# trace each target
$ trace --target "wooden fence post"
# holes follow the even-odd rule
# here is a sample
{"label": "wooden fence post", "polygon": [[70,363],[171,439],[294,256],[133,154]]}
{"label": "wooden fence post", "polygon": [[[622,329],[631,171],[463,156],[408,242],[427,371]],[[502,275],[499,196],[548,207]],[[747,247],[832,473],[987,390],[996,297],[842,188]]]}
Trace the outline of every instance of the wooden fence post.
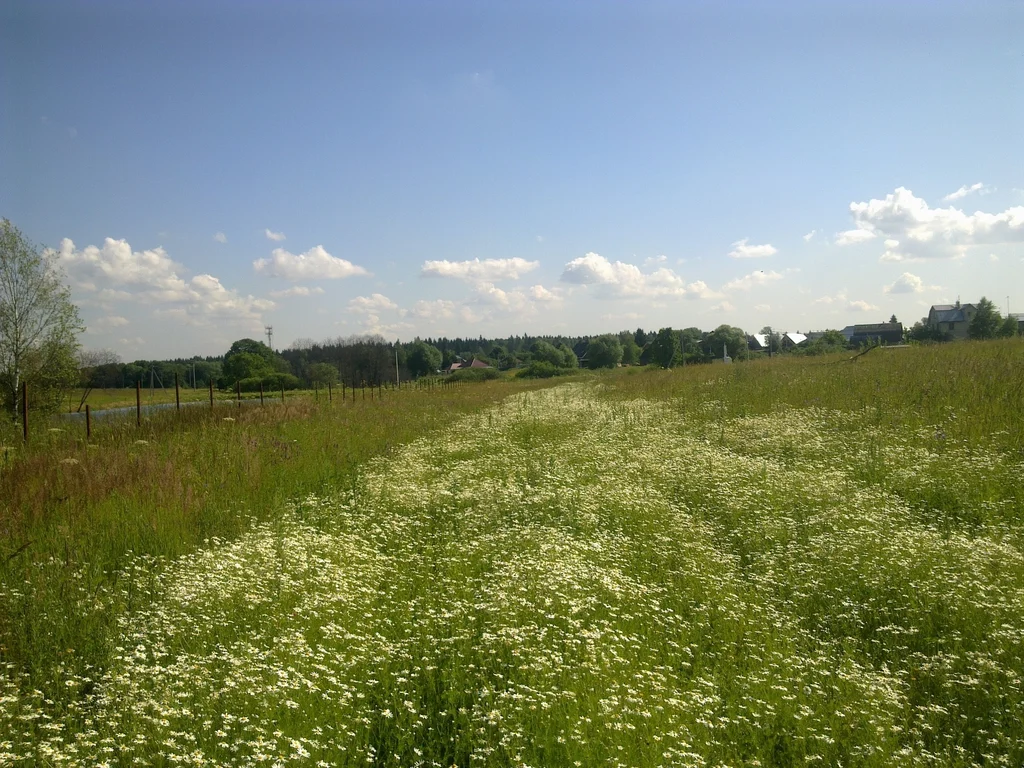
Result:
{"label": "wooden fence post", "polygon": [[29,434],[28,407],[27,382],[23,381],[22,384],[22,404],[23,439],[26,444],[28,441]]}
{"label": "wooden fence post", "polygon": [[211,377],[209,384],[209,400],[211,411],[214,406],[214,399],[213,382]]}
{"label": "wooden fence post", "polygon": [[241,402],[240,379],[236,383],[236,393],[237,407],[240,408]]}
{"label": "wooden fence post", "polygon": [[136,386],[136,395],[137,417],[137,426],[141,426],[141,381],[137,379]]}
{"label": "wooden fence post", "polygon": [[333,401],[332,390],[331,382],[329,380],[328,383],[328,400],[330,404]]}
{"label": "wooden fence post", "polygon": [[178,374],[179,373],[175,372],[175,390],[176,406],[176,410],[180,412],[181,406],[180,400],[179,379]]}
{"label": "wooden fence post", "polygon": [[260,401],[262,407],[264,404],[264,386],[262,380],[260,383]]}
{"label": "wooden fence post", "polygon": [[282,404],[284,403],[285,399],[285,391],[284,386],[282,380],[281,387],[281,396]]}
{"label": "wooden fence post", "polygon": [[90,406],[86,403],[85,410],[85,416],[87,432],[87,440],[91,438],[91,413]]}

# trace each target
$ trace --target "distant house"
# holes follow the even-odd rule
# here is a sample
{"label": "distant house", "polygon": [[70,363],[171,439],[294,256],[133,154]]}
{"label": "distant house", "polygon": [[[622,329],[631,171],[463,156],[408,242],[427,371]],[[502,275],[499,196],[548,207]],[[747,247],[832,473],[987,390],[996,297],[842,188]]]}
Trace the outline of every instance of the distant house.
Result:
{"label": "distant house", "polygon": [[901,322],[891,323],[859,324],[852,326],[852,332],[848,338],[848,342],[855,346],[871,343],[890,344],[902,344],[904,337],[904,329]]}
{"label": "distant house", "polygon": [[926,320],[926,325],[935,330],[948,334],[954,339],[964,339],[968,338],[969,325],[977,310],[976,306],[972,304],[962,304],[958,301],[953,305],[932,305]]}
{"label": "distant house", "polygon": [[781,344],[781,348],[784,350],[790,350],[807,342],[808,337],[804,334],[797,332],[787,332],[782,335]]}
{"label": "distant house", "polygon": [[766,351],[769,347],[769,342],[767,334],[749,334],[747,337],[747,344],[749,349],[753,351]]}
{"label": "distant house", "polygon": [[445,373],[452,373],[458,370],[473,368],[491,368],[492,366],[478,359],[474,358],[469,363],[463,362],[454,362],[442,371]]}
{"label": "distant house", "polygon": [[1017,330],[1018,334],[1024,335],[1024,313],[1009,313],[1009,316],[1014,318],[1017,322]]}

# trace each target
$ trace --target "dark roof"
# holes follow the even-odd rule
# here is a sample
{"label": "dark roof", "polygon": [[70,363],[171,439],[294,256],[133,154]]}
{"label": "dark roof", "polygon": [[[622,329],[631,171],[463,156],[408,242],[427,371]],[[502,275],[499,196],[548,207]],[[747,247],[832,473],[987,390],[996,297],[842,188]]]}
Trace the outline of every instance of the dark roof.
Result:
{"label": "dark roof", "polygon": [[893,333],[897,332],[902,334],[903,330],[902,323],[877,323],[873,324],[860,324],[852,326],[854,335],[862,334],[883,333]]}
{"label": "dark roof", "polygon": [[468,367],[473,368],[488,368],[493,367],[488,364],[476,359],[475,358]]}
{"label": "dark roof", "polygon": [[964,312],[965,309],[975,309],[974,305],[970,304],[948,305],[932,305],[929,315],[929,321],[938,323],[947,322],[963,322],[967,319]]}

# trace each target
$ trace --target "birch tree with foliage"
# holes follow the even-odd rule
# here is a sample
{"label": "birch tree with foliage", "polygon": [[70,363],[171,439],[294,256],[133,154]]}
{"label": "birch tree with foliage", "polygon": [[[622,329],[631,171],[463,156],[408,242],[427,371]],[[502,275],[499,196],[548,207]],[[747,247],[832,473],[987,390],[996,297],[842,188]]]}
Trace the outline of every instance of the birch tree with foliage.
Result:
{"label": "birch tree with foliage", "polygon": [[55,411],[67,389],[75,384],[78,376],[76,337],[83,329],[77,307],[71,302],[70,291],[65,284],[54,253],[41,250],[26,239],[7,218],[0,220],[0,405],[14,416],[20,408],[21,383],[27,382],[32,391],[28,400],[34,408]]}

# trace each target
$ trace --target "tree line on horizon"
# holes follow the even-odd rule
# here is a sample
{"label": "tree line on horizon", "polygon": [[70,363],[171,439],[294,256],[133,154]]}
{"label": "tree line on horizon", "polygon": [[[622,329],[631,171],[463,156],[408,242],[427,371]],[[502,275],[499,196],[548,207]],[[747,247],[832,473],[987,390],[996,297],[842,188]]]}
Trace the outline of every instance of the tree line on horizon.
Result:
{"label": "tree line on horizon", "polygon": [[[247,338],[237,340],[223,355],[125,362],[111,350],[82,350],[77,338],[85,329],[53,254],[30,243],[8,219],[0,219],[0,407],[14,417],[21,406],[22,383],[32,387],[28,405],[35,410],[56,410],[71,389],[79,388],[79,410],[94,388],[173,387],[176,379],[182,386],[280,390],[337,383],[358,386],[430,376],[451,369],[454,363],[482,362],[487,367],[455,371],[452,376],[490,377],[514,369],[519,376],[547,377],[567,373],[581,366],[594,369],[631,365],[677,366],[706,363],[729,356],[740,360],[765,353],[750,351],[746,332],[726,323],[708,332],[695,327],[627,330],[590,336],[534,335],[418,338],[409,343],[391,342],[378,335],[360,335],[315,341],[307,338],[296,339],[288,348],[277,352],[262,342]],[[970,338],[992,338],[1017,333],[1014,317],[1002,318],[992,302],[982,296],[970,325]],[[841,332],[830,329],[794,352],[798,354],[823,354],[849,347]],[[947,341],[948,335],[918,322],[907,334],[911,341]],[[781,336],[770,327],[763,328],[768,354],[781,351]]]}
{"label": "tree line on horizon", "polygon": [[[245,391],[257,390],[261,384],[268,389],[291,389],[331,384],[372,385],[438,374],[451,368],[453,363],[467,364],[476,359],[498,372],[515,370],[518,375],[542,377],[563,374],[579,367],[595,369],[648,364],[665,368],[708,363],[727,355],[736,360],[783,352],[782,335],[767,325],[760,330],[766,341],[764,351],[750,351],[746,331],[724,323],[710,332],[696,327],[627,330],[596,335],[512,335],[504,337],[418,337],[410,342],[392,342],[379,335],[367,334],[316,340],[301,337],[277,352],[261,341],[240,338],[223,355],[163,360],[137,360],[124,364],[109,352],[92,353],[102,359],[82,367],[82,386],[100,388],[171,385],[176,374],[184,386],[232,388],[238,385]],[[993,338],[1012,334],[1012,317],[1002,318],[992,302],[982,296],[971,329],[971,338]],[[840,330],[825,331],[812,341],[788,352],[800,355],[820,355],[852,348]],[[907,331],[907,341],[927,342],[949,341],[950,336],[919,322]]]}

